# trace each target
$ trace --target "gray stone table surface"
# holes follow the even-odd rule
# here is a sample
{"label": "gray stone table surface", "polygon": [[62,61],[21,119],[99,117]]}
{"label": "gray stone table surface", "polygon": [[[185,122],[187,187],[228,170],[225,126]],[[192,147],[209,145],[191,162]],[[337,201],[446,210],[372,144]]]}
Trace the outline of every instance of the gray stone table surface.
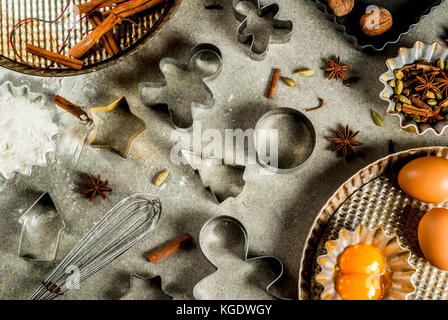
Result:
{"label": "gray stone table surface", "polygon": [[[135,55],[103,71],[70,78],[38,78],[0,69],[0,83],[10,79],[15,85],[27,84],[35,91],[51,96],[57,93],[81,106],[106,106],[118,97],[126,96],[133,111],[147,123],[149,130],[136,140],[130,156],[126,159],[113,152],[85,147],[76,161],[63,154],[59,145],[56,153],[48,155],[48,165],[34,168],[30,177],[17,175],[10,181],[1,181],[0,190],[0,299],[26,299],[78,240],[114,204],[133,192],[149,192],[158,194],[162,200],[164,210],[162,218],[154,232],[121,258],[62,298],[67,299],[118,299],[128,291],[130,274],[137,273],[147,277],[160,275],[165,292],[177,299],[193,299],[193,286],[215,269],[202,255],[198,243],[199,229],[209,219],[222,214],[234,216],[245,225],[249,233],[251,255],[273,254],[285,263],[285,275],[273,290],[281,296],[297,298],[297,286],[301,255],[306,236],[319,209],[339,186],[358,170],[387,154],[389,139],[393,139],[397,151],[419,146],[446,145],[446,136],[437,137],[431,134],[420,136],[400,130],[397,119],[386,115],[386,103],[378,98],[382,85],[377,78],[386,70],[385,59],[396,55],[399,47],[410,47],[417,39],[429,43],[439,41],[446,25],[447,1],[425,18],[395,45],[378,55],[368,55],[353,48],[315,6],[311,0],[278,0],[281,19],[291,19],[295,25],[290,43],[272,45],[265,60],[258,62],[251,60],[236,39],[237,22],[232,12],[231,1],[184,0],[176,14],[158,37]],[[183,59],[193,46],[203,42],[212,43],[221,49],[225,66],[219,77],[208,83],[216,98],[214,109],[194,112],[194,120],[202,120],[202,129],[252,128],[263,113],[272,108],[288,107],[303,111],[318,104],[321,97],[327,102],[323,110],[306,113],[315,126],[317,137],[316,147],[310,159],[297,172],[281,175],[259,175],[256,167],[249,167],[245,174],[246,188],[240,196],[218,207],[210,193],[203,188],[199,176],[188,166],[171,164],[169,154],[174,142],[169,139],[173,130],[168,115],[144,106],[139,99],[137,86],[140,81],[159,81],[162,75],[158,68],[158,61],[165,56]],[[30,190],[48,190],[60,208],[67,227],[57,259],[50,263],[28,262],[17,256],[20,225],[17,221],[34,200],[30,195]],[[362,156],[348,162],[332,153],[327,138],[332,136],[334,128],[346,124],[360,132]],[[81,172],[91,172],[107,178],[114,190],[106,200],[90,203],[76,191]],[[186,232],[192,235],[197,245],[192,249],[178,253],[155,264],[150,264],[144,257],[144,253]],[[339,55],[362,80],[352,87],[344,87],[340,81],[328,81],[321,68],[325,66],[324,58]],[[317,71],[313,78],[298,78],[298,87],[291,88],[279,82],[275,99],[267,100],[265,94],[273,67],[281,68],[285,76],[292,76],[294,69],[306,67]],[[153,185],[154,177],[165,168],[172,170],[169,178],[160,189]],[[385,119],[381,128],[375,126],[369,114],[373,108]],[[205,10],[204,5],[221,2],[223,11]],[[222,285],[217,283],[209,290],[216,290]]]}

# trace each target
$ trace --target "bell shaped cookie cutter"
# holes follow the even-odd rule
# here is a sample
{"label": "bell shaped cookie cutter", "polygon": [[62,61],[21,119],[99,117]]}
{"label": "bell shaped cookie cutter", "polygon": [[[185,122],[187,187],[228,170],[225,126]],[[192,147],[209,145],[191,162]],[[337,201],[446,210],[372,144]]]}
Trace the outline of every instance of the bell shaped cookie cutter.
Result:
{"label": "bell shaped cookie cutter", "polygon": [[[175,59],[167,57],[160,60],[159,67],[164,75],[164,80],[157,82],[143,82],[139,84],[139,89],[141,100],[146,104],[150,104],[153,106],[166,106],[170,115],[171,122],[175,129],[188,132],[191,131],[193,122],[192,113],[192,108],[197,107],[204,109],[211,109],[214,104],[214,97],[213,93],[206,82],[216,79],[219,75],[223,68],[223,61],[221,51],[214,45],[207,43],[202,43],[194,47],[190,52],[186,60],[186,63],[182,63]],[[201,83],[197,91],[192,88],[192,83],[188,83],[187,86],[181,88],[175,87],[182,84],[184,79],[187,74],[194,75],[196,80]],[[158,92],[163,89],[165,93],[164,98],[170,101],[153,101],[152,98],[148,98],[146,91],[154,92],[154,88]],[[187,116],[183,115],[176,111],[181,104],[185,104],[183,109],[187,108]],[[174,66],[178,73],[173,76],[168,76],[168,72],[169,68]]]}
{"label": "bell shaped cookie cutter", "polygon": [[[269,49],[269,45],[272,43],[285,43],[289,41],[292,35],[293,25],[292,21],[288,20],[278,20],[277,17],[279,11],[279,7],[277,3],[273,3],[262,6],[259,0],[233,0],[233,9],[236,19],[241,22],[237,29],[238,37],[238,41],[243,44],[249,44],[247,47],[248,55],[254,60],[260,61],[265,58]],[[259,50],[254,46],[255,38],[255,33],[246,33],[244,32],[248,26],[248,17],[237,10],[237,5],[241,2],[249,1],[256,6],[258,16],[262,17],[269,14],[273,14],[272,23],[274,30],[286,30],[286,32],[281,34],[272,33],[267,41],[265,46]]]}
{"label": "bell shaped cookie cutter", "polygon": [[[267,283],[266,278],[260,280],[260,275],[251,271],[249,276],[242,266],[252,263],[260,262],[269,260],[278,266],[278,271],[270,270],[269,278],[274,280],[270,281],[264,289],[264,295],[259,297],[259,299],[265,299],[270,296],[278,299],[289,300],[275,295],[271,290],[272,286],[282,277],[284,268],[281,260],[273,256],[261,256],[248,258],[249,244],[249,239],[247,230],[241,222],[230,216],[222,215],[208,220],[203,226],[200,232],[199,241],[200,247],[204,256],[216,269],[216,271],[207,276],[196,284],[193,290],[193,294],[196,300],[205,299],[253,299],[254,290],[259,288],[259,282]],[[207,291],[206,281],[211,281],[213,288]],[[217,274],[222,273],[219,278]],[[241,284],[235,286],[235,283]]]}
{"label": "bell shaped cookie cutter", "polygon": [[[114,150],[126,158],[129,154],[134,141],[148,129],[145,122],[131,111],[129,106],[125,97],[123,97],[106,106],[100,107],[94,107],[90,109],[94,125],[94,129],[90,139],[90,145],[95,148],[105,148]],[[109,126],[107,134],[102,134],[107,128],[102,128],[106,122]],[[113,121],[117,122],[116,126],[110,126]],[[102,118],[99,114],[103,114],[107,115]],[[113,118],[115,118],[121,119],[119,120]]]}
{"label": "bell shaped cookie cutter", "polygon": [[[210,157],[204,157],[199,153],[184,149],[182,149],[181,152],[184,159],[199,175],[201,182],[205,189],[209,190],[217,203],[221,205],[230,200],[231,199],[236,199],[244,190],[246,183],[244,178],[245,168],[244,166],[223,164],[222,159]],[[228,184],[220,178],[220,182],[226,185],[223,187],[214,186],[214,180],[208,176],[211,174],[216,175],[216,171],[222,171],[226,171],[225,177],[233,180]],[[209,174],[204,174],[206,170]],[[217,169],[219,166],[222,170]]]}
{"label": "bell shaped cookie cutter", "polygon": [[48,192],[44,192],[39,197],[25,213],[20,217],[19,222],[22,226],[19,243],[18,256],[27,260],[42,262],[46,262],[53,261],[56,257],[62,236],[66,226],[64,221],[60,215],[57,208]]}
{"label": "bell shaped cookie cutter", "polygon": [[[163,289],[162,280],[160,276],[150,277],[145,277],[141,275],[135,273],[130,276],[130,283],[128,291],[119,299],[122,300],[173,300],[173,297],[167,294]],[[147,289],[151,288],[151,296],[149,296],[137,288],[137,282],[145,283]]]}

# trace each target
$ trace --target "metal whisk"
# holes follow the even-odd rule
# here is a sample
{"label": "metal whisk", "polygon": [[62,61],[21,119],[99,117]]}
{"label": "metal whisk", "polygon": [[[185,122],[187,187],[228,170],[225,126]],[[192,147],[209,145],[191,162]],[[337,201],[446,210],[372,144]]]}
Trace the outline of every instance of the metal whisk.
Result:
{"label": "metal whisk", "polygon": [[88,278],[112,262],[153,231],[160,218],[162,208],[160,200],[151,194],[139,193],[128,197],[116,204],[77,244],[31,296],[29,300],[51,300],[74,288],[78,288],[80,283]]}

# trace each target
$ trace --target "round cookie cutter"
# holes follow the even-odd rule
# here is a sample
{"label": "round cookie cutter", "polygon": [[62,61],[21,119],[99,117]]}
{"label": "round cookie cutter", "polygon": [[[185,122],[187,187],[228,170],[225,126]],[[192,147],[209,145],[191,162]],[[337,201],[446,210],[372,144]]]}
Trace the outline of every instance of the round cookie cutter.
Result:
{"label": "round cookie cutter", "polygon": [[[254,140],[258,163],[266,169],[272,172],[282,174],[291,172],[297,169],[306,162],[313,152],[316,142],[316,133],[314,127],[311,122],[303,113],[291,108],[278,108],[266,112],[258,121],[255,127]],[[277,160],[277,164],[271,164],[268,158],[271,156],[270,143],[272,130],[276,130],[278,139]],[[266,130],[270,134],[261,134],[262,130]],[[269,157],[265,156],[269,153]]]}

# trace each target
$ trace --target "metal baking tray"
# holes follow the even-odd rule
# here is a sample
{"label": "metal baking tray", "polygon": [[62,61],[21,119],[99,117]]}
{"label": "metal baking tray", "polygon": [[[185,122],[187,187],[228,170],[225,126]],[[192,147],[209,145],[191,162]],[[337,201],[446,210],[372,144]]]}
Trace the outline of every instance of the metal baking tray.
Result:
{"label": "metal baking tray", "polygon": [[[325,14],[327,18],[335,24],[337,30],[343,34],[343,37],[352,43],[356,49],[370,51],[382,51],[389,45],[397,43],[403,35],[409,32],[411,28],[443,2],[445,0],[429,0],[425,1],[405,0],[378,0],[374,1],[368,0],[356,0],[354,8],[348,15],[341,17],[335,16],[328,7],[325,0],[313,0],[318,8]],[[367,36],[361,31],[359,23],[361,17],[365,12],[366,7],[370,5],[375,5],[388,9],[391,13],[393,17],[393,25],[391,29],[382,35],[374,37]]]}
{"label": "metal baking tray", "polygon": [[[299,278],[299,299],[319,299],[322,288],[315,280],[315,276],[320,272],[320,268],[315,259],[326,252],[325,243],[329,240],[337,239],[340,228],[352,230],[359,225],[363,225],[369,228],[381,227],[387,233],[391,235],[397,235],[402,245],[411,251],[412,255],[409,260],[410,265],[416,269],[412,279],[416,291],[409,295],[408,299],[448,299],[448,272],[442,271],[430,265],[420,251],[417,238],[417,229],[420,217],[434,205],[415,200],[404,194],[395,183],[395,176],[401,165],[406,162],[420,156],[431,155],[448,158],[448,147],[424,147],[401,152],[390,155],[375,162],[361,170],[344,183],[327,202],[317,216],[307,238],[302,256],[301,266]],[[444,207],[448,207],[448,203],[444,203]]]}
{"label": "metal baking tray", "polygon": [[[52,24],[32,21],[20,27],[13,39],[14,44],[25,63],[22,63],[15,53],[9,41],[10,32],[15,24],[24,19],[31,18],[39,18],[47,20],[54,20],[62,13],[69,2],[73,5],[90,1],[84,0],[0,0],[0,66],[22,73],[41,76],[67,76],[83,74],[103,69],[133,54],[150,42],[166,24],[179,6],[183,0],[167,0],[166,8],[163,4],[156,8],[131,16],[132,20],[142,28],[139,28],[133,24],[126,22],[116,26],[114,30],[115,36],[122,50],[119,54],[112,57],[108,57],[105,50],[97,45],[91,50],[85,60],[85,67],[80,71],[71,69],[56,64],[49,69],[38,69],[47,65],[45,61],[25,52],[26,44],[30,42],[51,51],[56,52],[60,48],[77,18],[70,11],[70,7],[66,12],[66,16],[57,23]],[[62,54],[68,55],[68,49],[82,39],[82,34],[91,29],[87,19],[83,19],[72,31],[68,44]],[[151,32],[144,31],[153,27],[156,23],[160,24]],[[26,65],[27,62],[40,68],[32,68]],[[164,7],[167,12],[163,13]]]}

